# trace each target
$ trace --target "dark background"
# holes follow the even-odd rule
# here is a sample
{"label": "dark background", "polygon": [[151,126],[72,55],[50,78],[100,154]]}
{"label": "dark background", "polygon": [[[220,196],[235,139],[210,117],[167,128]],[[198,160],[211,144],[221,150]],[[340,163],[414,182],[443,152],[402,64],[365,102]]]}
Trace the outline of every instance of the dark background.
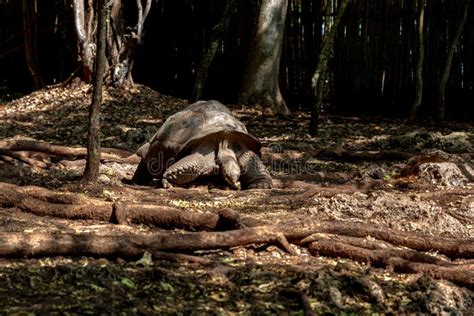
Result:
{"label": "dark background", "polygon": [[[334,58],[330,65],[332,72],[329,83],[331,88],[325,99],[331,104],[326,109],[337,113],[374,114],[396,117],[406,116],[414,100],[414,70],[416,63],[416,29],[417,9],[414,1],[392,0],[381,1],[355,0],[348,6],[335,41]],[[192,94],[195,73],[210,37],[210,31],[219,20],[225,1],[219,0],[159,0],[154,2],[146,22],[144,40],[137,52],[133,74],[135,82],[147,85],[162,93],[187,98]],[[321,41],[321,28],[324,23],[320,0],[290,0],[281,66],[280,83],[283,95],[291,110],[309,109],[312,93],[310,87],[311,77],[315,69]],[[71,4],[65,0],[42,0],[38,2],[38,66],[46,85],[61,82],[77,69],[75,37]],[[203,98],[218,99],[225,103],[235,102],[250,42],[258,1],[240,1],[238,12],[232,18],[230,28],[211,67]],[[444,67],[447,49],[461,15],[464,1],[458,0],[444,1],[427,1],[425,30],[424,96],[421,110],[427,117],[434,112],[439,80]],[[0,99],[7,100],[32,91],[34,85],[25,63],[20,1],[0,0]],[[474,79],[474,41],[472,17],[473,9],[471,4],[468,17],[452,63],[451,73],[446,92],[446,114],[449,119],[472,119],[474,115],[473,83]],[[127,21],[133,26],[136,18],[135,2],[125,0]]]}

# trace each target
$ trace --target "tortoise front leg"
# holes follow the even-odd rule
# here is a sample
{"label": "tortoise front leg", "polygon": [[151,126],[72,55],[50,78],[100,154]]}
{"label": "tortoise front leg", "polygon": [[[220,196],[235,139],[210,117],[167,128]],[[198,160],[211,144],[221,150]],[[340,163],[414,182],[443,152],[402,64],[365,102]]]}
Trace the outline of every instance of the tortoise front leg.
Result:
{"label": "tortoise front leg", "polygon": [[213,153],[205,156],[200,153],[194,153],[184,157],[173,164],[164,172],[162,179],[162,183],[164,188],[169,188],[175,185],[180,185],[188,183],[196,179],[202,175],[210,175],[217,166],[215,162],[215,158]]}
{"label": "tortoise front leg", "polygon": [[241,181],[247,188],[252,189],[258,188],[259,189],[268,189],[272,188],[272,180],[270,175],[265,166],[258,156],[253,151],[249,150],[242,153],[238,159],[241,169]]}

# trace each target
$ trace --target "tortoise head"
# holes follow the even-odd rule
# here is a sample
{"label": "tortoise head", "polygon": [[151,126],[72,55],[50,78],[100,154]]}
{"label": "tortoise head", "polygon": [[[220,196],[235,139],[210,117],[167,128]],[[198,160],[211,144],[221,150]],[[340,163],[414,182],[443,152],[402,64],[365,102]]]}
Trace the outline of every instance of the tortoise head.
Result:
{"label": "tortoise head", "polygon": [[217,160],[219,165],[221,169],[222,174],[227,183],[229,183],[231,187],[235,189],[240,190],[240,182],[238,181],[240,177],[241,171],[237,158],[235,154],[228,146],[228,140],[224,140],[219,143],[219,147],[217,155]]}

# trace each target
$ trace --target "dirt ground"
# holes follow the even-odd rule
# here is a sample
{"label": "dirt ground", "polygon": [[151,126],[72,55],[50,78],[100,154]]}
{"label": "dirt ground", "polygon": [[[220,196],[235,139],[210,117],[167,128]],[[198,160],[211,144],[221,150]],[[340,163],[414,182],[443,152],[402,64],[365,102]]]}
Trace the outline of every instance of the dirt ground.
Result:
{"label": "dirt ground", "polygon": [[[404,231],[413,231],[433,236],[474,238],[474,127],[472,123],[451,122],[440,126],[429,124],[416,125],[394,120],[326,115],[316,138],[307,134],[308,114],[296,111],[289,117],[265,117],[259,110],[229,105],[233,112],[264,145],[262,157],[274,180],[275,188],[268,190],[232,191],[212,182],[169,190],[129,185],[122,180],[131,178],[137,165],[129,163],[107,162],[102,165],[98,184],[84,185],[78,182],[85,165],[84,161],[67,162],[39,170],[18,161],[0,161],[0,182],[44,187],[59,192],[71,192],[108,201],[144,201],[151,195],[163,205],[173,206],[183,211],[216,212],[223,208],[232,208],[242,215],[270,223],[283,223],[289,219],[340,220],[350,222],[363,222]],[[210,263],[176,262],[149,258],[146,254],[141,258],[52,257],[0,259],[0,314],[64,314],[68,313],[149,314],[309,314],[311,309],[317,314],[401,314],[412,313],[468,315],[474,310],[474,292],[470,289],[420,274],[401,274],[345,259],[311,255],[305,247],[292,245],[298,255],[291,255],[275,245],[256,245],[190,253],[208,259]],[[30,138],[68,146],[84,146],[90,91],[87,85],[74,88],[57,88],[39,91],[0,107],[0,140]],[[122,149],[132,152],[149,139],[168,116],[187,105],[187,101],[165,96],[143,86],[137,86],[127,91],[105,91],[102,112],[102,146]],[[166,230],[142,225],[119,225],[89,220],[70,220],[36,216],[12,207],[0,207],[0,232],[59,232],[117,235],[129,232],[157,232]],[[304,195],[310,185],[316,185],[329,194]],[[465,268],[474,271],[472,263]]]}

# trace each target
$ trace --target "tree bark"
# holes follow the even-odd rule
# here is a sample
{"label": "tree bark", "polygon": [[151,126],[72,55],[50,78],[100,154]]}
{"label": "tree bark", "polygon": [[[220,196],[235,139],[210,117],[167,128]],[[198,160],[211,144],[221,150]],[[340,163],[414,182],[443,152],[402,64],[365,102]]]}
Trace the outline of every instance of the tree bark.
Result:
{"label": "tree bark", "polygon": [[204,213],[198,212],[182,211],[173,207],[156,205],[156,203],[151,204],[118,202],[114,204],[114,221],[120,224],[143,224],[151,226],[156,226],[161,228],[176,229],[184,229],[193,231],[226,230],[237,229],[241,227],[241,222],[239,213],[230,209],[222,209],[217,214],[209,212]]}
{"label": "tree bark", "polygon": [[[363,223],[332,221],[321,221],[308,219],[304,221],[291,221],[277,225],[270,225],[239,229],[222,232],[200,232],[180,234],[160,234],[121,236],[114,243],[117,247],[128,239],[131,246],[141,244],[141,249],[150,251],[163,250],[200,250],[226,248],[253,244],[268,243],[287,244],[286,240],[299,242],[303,244],[314,241],[313,234],[318,233],[333,234],[363,238],[370,237],[396,245],[410,248],[419,251],[434,251],[452,258],[474,258],[474,241],[470,238],[455,238],[435,237],[412,232],[405,232]],[[64,234],[58,236],[62,240],[55,240],[53,244],[49,243],[39,244],[27,244],[29,239],[36,235],[51,238],[55,236],[47,234],[18,234],[0,233],[0,255],[28,255],[33,251],[39,255],[60,254],[89,255],[103,255],[108,253],[95,253],[92,249],[87,250],[73,251],[75,238],[88,238],[85,236]],[[32,203],[22,204],[25,199],[25,193],[13,187],[14,193],[18,192],[18,196],[5,191],[0,196],[4,201],[2,205],[8,206],[20,205],[26,208],[32,207]],[[165,209],[163,215],[163,223],[170,223],[170,219],[179,225],[184,224],[190,220],[202,223],[199,215],[195,215],[171,218],[169,212]],[[231,210],[224,210],[218,216],[224,220],[224,227],[231,227],[239,224],[238,214]],[[52,202],[68,201],[74,198],[69,195],[65,197],[59,196],[51,196],[41,190],[35,193],[39,201],[48,200]],[[126,213],[119,214],[119,218],[125,219],[125,222],[142,219],[143,209],[137,213],[133,211],[127,216],[126,209],[121,209]],[[89,243],[91,247],[98,246],[108,238],[97,236],[90,236]],[[105,207],[101,215],[107,221],[110,206],[103,201]],[[25,243],[21,247],[11,240],[13,235],[13,240],[25,239]],[[120,255],[120,251],[114,248],[114,252],[107,255]],[[58,247],[64,242],[68,245],[65,249]],[[86,214],[83,207],[80,214]],[[152,218],[152,213],[144,216]],[[5,184],[6,189],[13,186]],[[137,205],[130,208],[137,210]],[[69,215],[74,216],[74,212]]]}
{"label": "tree bark", "polygon": [[90,83],[92,79],[94,56],[96,47],[93,41],[94,12],[93,4],[92,0],[87,0],[87,18],[86,15],[84,0],[73,0],[74,21],[77,38],[77,44],[79,52],[79,60],[82,64],[83,74],[82,78],[86,83]]}
{"label": "tree bark", "polygon": [[[201,232],[178,234],[163,233],[133,234],[124,234],[112,236],[102,236],[87,234],[58,233],[54,234],[42,233],[30,233],[0,232],[0,256],[18,257],[70,255],[78,256],[135,257],[142,255],[146,251],[153,253],[167,250],[180,251],[222,249],[253,244],[262,244],[274,243],[279,244],[291,253],[295,253],[286,239],[301,239],[309,234],[336,226],[336,230],[342,228],[341,223],[329,222],[318,222],[310,221],[310,223],[293,222],[280,225],[265,226],[220,232]],[[463,267],[446,260],[409,250],[383,249],[377,246],[373,247],[373,242],[368,243],[369,248],[351,245],[341,241],[323,240],[310,242],[309,249],[312,254],[318,256],[322,254],[334,257],[345,257],[402,272],[421,273],[437,278],[447,279],[457,284],[472,288],[474,284],[474,273]],[[445,242],[444,246],[467,250],[456,253],[459,257],[470,258],[474,253],[472,240],[438,238],[439,241]],[[436,238],[416,236],[427,250],[436,250],[431,242]],[[345,232],[353,232],[358,223],[345,223],[350,229]],[[384,230],[382,235],[388,236],[394,231]],[[409,232],[402,235],[409,236]]]}
{"label": "tree bark", "polygon": [[[11,139],[0,141],[0,150],[6,150],[14,152],[17,151],[21,151],[38,152],[68,159],[79,159],[87,157],[87,149],[83,147],[70,147],[51,144],[46,142],[29,139]],[[100,159],[120,162],[134,163],[138,163],[140,158],[134,153],[119,149],[111,148],[101,148],[100,150],[101,154]]]}
{"label": "tree bark", "polygon": [[43,162],[29,157],[23,153],[20,153],[5,149],[0,148],[0,158],[3,160],[7,157],[20,161],[29,165],[35,169],[45,169],[49,167],[49,164]]}
{"label": "tree bark", "polygon": [[[123,4],[121,0],[113,0],[108,2],[111,7],[109,18],[106,23],[109,31],[106,39],[107,53],[107,58],[105,64],[105,75],[106,83],[119,87],[133,85],[132,71],[135,52],[137,46],[142,41],[144,24],[151,8],[152,0],[136,0],[137,10],[137,24],[133,27],[127,27],[124,22],[123,13]],[[93,0],[73,0],[73,4],[75,25],[79,50],[79,60],[81,61],[83,70],[83,80],[88,83],[92,81],[94,56],[96,55],[96,46],[94,43],[95,30],[99,14],[94,14]]]}
{"label": "tree bark", "polygon": [[106,2],[106,0],[98,0],[98,23],[97,46],[97,50],[94,77],[94,86],[92,100],[89,113],[89,126],[87,146],[88,154],[85,170],[83,176],[83,180],[87,182],[96,181],[99,175],[100,155],[100,109],[102,98],[102,89],[106,58],[105,55],[108,12]]}
{"label": "tree bark", "polygon": [[199,68],[197,72],[194,88],[193,92],[192,101],[199,101],[202,95],[208,74],[208,70],[213,60],[223,36],[227,32],[229,25],[230,19],[232,15],[235,11],[238,1],[236,0],[228,0],[225,7],[221,18],[219,22],[212,30],[211,38],[209,46],[204,54]]}
{"label": "tree bark", "polygon": [[40,216],[48,216],[73,220],[95,220],[123,224],[139,224],[164,228],[194,230],[227,230],[239,228],[243,225],[255,225],[255,221],[250,218],[241,220],[239,213],[228,208],[220,210],[217,214],[213,212],[195,212],[185,211],[165,205],[159,205],[155,202],[138,203],[120,202],[113,203],[94,198],[65,193],[59,193],[39,187],[31,186],[19,186],[0,182],[0,207],[15,207],[22,211]]}
{"label": "tree bark", "polygon": [[42,88],[44,84],[38,69],[37,64],[38,64],[36,50],[37,52],[37,19],[35,9],[35,3],[30,0],[23,0],[21,3],[22,13],[23,27],[23,31],[25,54],[25,58],[26,64],[34,82],[35,88],[38,89]]}
{"label": "tree bark", "polygon": [[323,241],[317,241],[310,244],[309,249],[311,254],[316,255],[326,255],[332,257],[338,257],[349,258],[361,262],[367,262],[374,266],[386,268],[399,272],[418,273],[423,273],[434,278],[449,280],[461,286],[474,287],[474,272],[457,267],[447,261],[439,264],[439,260],[432,258],[433,263],[424,261],[431,261],[429,256],[421,256],[416,252],[400,250],[375,250],[354,246],[339,242]]}
{"label": "tree bark", "polygon": [[266,112],[270,114],[291,114],[281,94],[279,83],[279,76],[280,60],[283,42],[288,0],[262,0],[258,20],[257,27],[255,31],[247,64],[243,77],[243,82],[239,97],[239,103],[248,104],[257,104],[263,106]]}
{"label": "tree bark", "polygon": [[[300,221],[289,222],[278,225],[271,225],[239,229],[221,232],[195,232],[180,234],[161,233],[157,234],[138,234],[121,236],[120,238],[139,241],[144,250],[152,251],[157,250],[206,250],[265,243],[278,243],[281,236],[291,241],[304,239],[300,243],[305,243],[304,238],[315,233],[326,233],[365,238],[370,237],[388,242],[398,246],[404,246],[420,251],[434,251],[452,258],[474,258],[474,243],[472,238],[449,238],[428,236],[415,233],[398,231],[383,227],[375,227],[371,224],[350,222],[309,220],[304,222]],[[12,255],[20,251],[24,254],[31,253],[30,247],[40,247],[45,254],[50,254],[52,244],[31,244],[25,243],[22,249],[17,248],[13,254],[12,249],[7,240],[12,236],[24,238],[35,235],[52,237],[51,234],[34,233],[30,234],[16,233],[0,233],[0,255]],[[90,236],[91,245],[102,242],[101,238],[107,239],[106,237]],[[71,243],[70,234],[61,234],[63,242]],[[71,249],[72,243],[70,247],[60,250],[59,254],[66,254]],[[115,245],[121,245],[120,240],[115,240]],[[82,254],[101,254],[91,252]],[[130,242],[131,245],[139,243]],[[78,237],[82,235],[73,235]]]}
{"label": "tree bark", "polygon": [[311,111],[310,127],[309,131],[310,135],[316,136],[319,123],[319,119],[324,91],[325,84],[324,82],[327,72],[327,67],[328,63],[331,58],[331,53],[333,49],[335,35],[349,0],[343,0],[340,4],[332,26],[329,31],[330,24],[329,22],[330,5],[328,0],[326,3],[326,33],[323,38],[321,51],[320,51],[318,63],[314,74],[312,77],[312,82],[313,96],[314,100]]}
{"label": "tree bark", "polygon": [[446,87],[450,74],[452,61],[454,54],[455,49],[457,45],[466,21],[468,13],[468,8],[471,0],[466,0],[462,16],[456,28],[456,31],[450,44],[446,59],[446,63],[442,75],[439,86],[438,93],[438,98],[436,115],[438,120],[444,120],[445,116],[445,91]]}
{"label": "tree bark", "polygon": [[424,53],[424,17],[426,2],[426,0],[418,0],[418,8],[419,12],[418,21],[418,40],[417,59],[417,63],[415,71],[416,80],[415,87],[415,99],[411,109],[410,118],[411,121],[415,120],[417,116],[419,108],[422,102],[423,92],[423,75]]}
{"label": "tree bark", "polygon": [[114,0],[112,3],[110,25],[110,32],[107,40],[110,52],[109,59],[110,66],[109,70],[108,78],[113,85],[117,87],[128,86],[133,85],[132,71],[135,52],[137,46],[142,42],[144,24],[151,8],[151,0],[145,0],[145,5],[141,4],[143,0],[136,0],[137,10],[137,24],[132,28],[128,28],[124,25],[122,0]]}

